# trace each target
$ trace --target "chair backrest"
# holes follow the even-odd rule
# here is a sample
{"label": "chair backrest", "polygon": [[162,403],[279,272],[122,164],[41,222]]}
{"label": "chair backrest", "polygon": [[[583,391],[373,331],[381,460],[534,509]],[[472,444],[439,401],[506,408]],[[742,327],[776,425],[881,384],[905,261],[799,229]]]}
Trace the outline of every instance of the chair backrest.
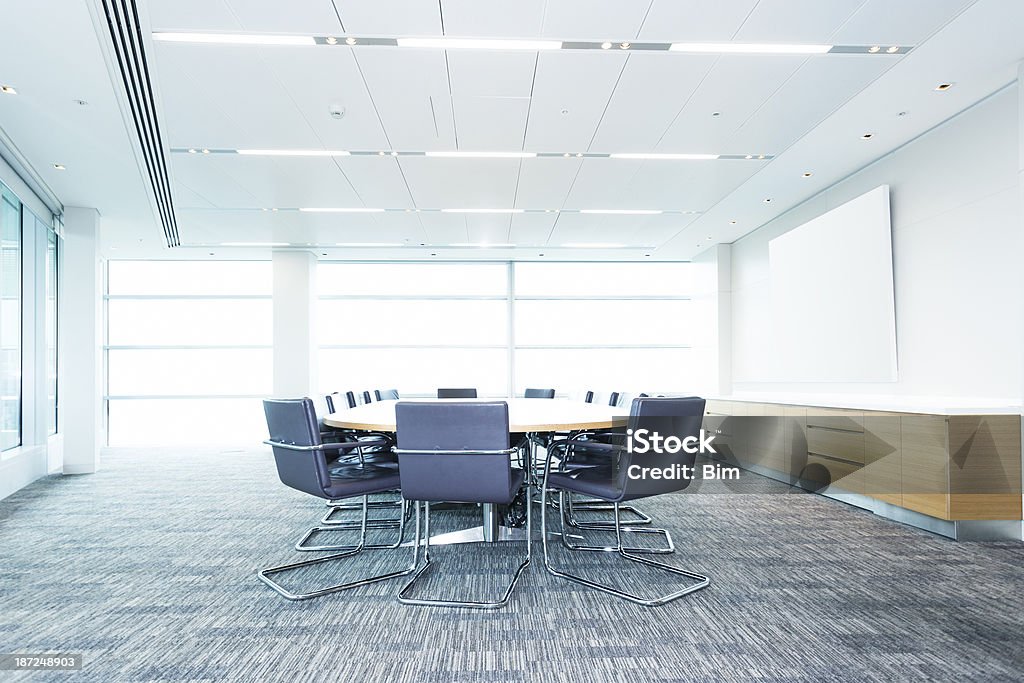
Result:
{"label": "chair backrest", "polygon": [[388,400],[398,400],[400,397],[398,391],[395,389],[388,389],[384,390],[378,389],[374,391],[377,401]]}
{"label": "chair backrest", "polygon": [[358,403],[355,392],[353,391],[347,391],[345,394],[346,402],[349,408],[353,408],[357,407]]}
{"label": "chair backrest", "polygon": [[524,395],[525,398],[536,398],[551,399],[555,398],[556,389],[548,389],[526,388]]}
{"label": "chair backrest", "polygon": [[452,399],[473,398],[477,398],[477,388],[439,388],[437,391],[437,399]]}
{"label": "chair backrest", "polygon": [[504,402],[457,402],[445,403],[401,401],[396,404],[397,448],[402,495],[409,500],[497,503],[509,503],[512,473],[509,451],[508,405]]}
{"label": "chair backrest", "polygon": [[595,396],[594,391],[589,390],[584,393],[584,403],[593,403]]}
{"label": "chair backrest", "polygon": [[369,390],[365,390],[362,392],[363,400],[363,404],[368,404],[372,402],[371,394]]}
{"label": "chair backrest", "polygon": [[325,396],[325,401],[328,413],[333,414],[344,407],[343,398],[338,392],[334,392]]}
{"label": "chair backrest", "polygon": [[620,393],[614,391],[609,394],[609,398],[608,405],[612,407],[618,406],[620,397]]}
{"label": "chair backrest", "polygon": [[302,447],[307,446],[317,446],[321,444],[320,435],[313,403],[309,398],[296,399],[269,399],[263,401],[264,409],[271,441],[283,444],[282,446],[273,445],[272,449],[280,480],[289,487],[317,496],[325,497],[325,488],[332,484],[323,450],[296,450],[287,448],[283,445]]}
{"label": "chair backrest", "polygon": [[[633,430],[646,429],[651,433],[656,432],[663,438],[674,436],[681,441],[689,437],[699,439],[705,408],[705,399],[697,397],[684,397],[657,398],[647,397],[633,399],[630,410],[629,425]],[[624,453],[619,461],[618,484],[622,491],[622,499],[631,499],[656,495],[685,489],[691,482],[691,478],[630,478],[627,471],[632,464],[644,468],[670,468],[677,465],[693,468],[697,453],[688,453],[681,450],[677,453],[652,451],[646,453]]]}

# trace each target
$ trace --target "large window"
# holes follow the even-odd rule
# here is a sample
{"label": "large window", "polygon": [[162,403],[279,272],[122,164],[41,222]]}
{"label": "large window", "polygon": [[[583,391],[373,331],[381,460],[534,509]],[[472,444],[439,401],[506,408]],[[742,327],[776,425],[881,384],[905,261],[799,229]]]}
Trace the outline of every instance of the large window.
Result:
{"label": "large window", "polygon": [[674,263],[386,263],[326,263],[319,266],[320,373],[324,392],[395,387],[404,395],[429,395],[439,386],[475,386],[482,395],[505,396],[510,391],[519,394],[527,387],[555,387],[564,395],[584,390],[638,392],[686,391],[690,374],[688,314],[690,285],[688,264]]}
{"label": "large window", "polygon": [[108,263],[106,366],[110,446],[146,443],[204,445],[245,442],[265,430],[259,399],[272,391],[272,274],[270,262],[202,261],[112,261]]}
{"label": "large window", "polygon": [[484,395],[506,395],[508,379],[508,264],[326,263],[318,267],[319,294],[320,375],[324,392],[396,387],[404,395],[424,394],[439,386],[474,386]]}
{"label": "large window", "polygon": [[58,427],[58,357],[57,353],[58,328],[57,302],[58,284],[58,248],[59,238],[51,228],[46,231],[47,238],[45,260],[45,310],[46,382],[48,434],[56,434]]}
{"label": "large window", "polygon": [[21,231],[22,207],[20,201],[0,183],[0,451],[11,449],[21,445],[21,335],[22,331],[21,320]]}

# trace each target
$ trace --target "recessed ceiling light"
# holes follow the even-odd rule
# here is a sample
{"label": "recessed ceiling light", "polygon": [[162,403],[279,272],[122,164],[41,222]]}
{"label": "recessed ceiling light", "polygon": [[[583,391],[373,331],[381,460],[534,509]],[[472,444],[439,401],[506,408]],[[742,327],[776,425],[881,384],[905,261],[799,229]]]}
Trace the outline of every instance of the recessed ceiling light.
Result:
{"label": "recessed ceiling light", "polygon": [[431,253],[432,258],[437,256],[437,253]]}
{"label": "recessed ceiling light", "polygon": [[564,116],[569,114],[569,110],[567,108],[563,108],[562,110],[561,108],[560,114]]}
{"label": "recessed ceiling light", "polygon": [[669,51],[682,52],[748,54],[823,54],[832,49],[833,45],[817,44],[775,44],[753,43],[674,43],[669,46]]}
{"label": "recessed ceiling light", "polygon": [[602,49],[606,50],[611,48],[612,47],[612,43],[606,41],[601,44],[601,49]]}
{"label": "recessed ceiling light", "polygon": [[391,151],[390,154],[390,156],[394,156],[393,157],[398,155],[398,152],[394,151]]}
{"label": "recessed ceiling light", "polygon": [[745,154],[745,159],[749,159],[748,160],[753,158],[752,155],[748,155],[750,154],[746,155]]}
{"label": "recessed ceiling light", "polygon": [[197,150],[193,148],[188,149],[188,153],[193,154],[197,153]]}
{"label": "recessed ceiling light", "polygon": [[766,198],[762,201],[765,203],[770,203],[772,200],[772,198]]}
{"label": "recessed ceiling light", "polygon": [[764,154],[760,154],[759,156],[758,154],[758,159],[762,160],[766,157],[765,156]]}
{"label": "recessed ceiling light", "polygon": [[345,41],[347,45],[354,45],[358,42],[357,41],[354,37],[347,37]]}
{"label": "recessed ceiling light", "polygon": [[906,111],[901,111],[897,113],[897,117],[904,117],[908,115],[908,112]]}
{"label": "recessed ceiling light", "polygon": [[380,208],[354,207],[303,207],[298,209],[301,212],[316,213],[373,213],[382,212],[386,209]]}
{"label": "recessed ceiling light", "polygon": [[302,45],[315,46],[316,42],[312,36],[254,34],[195,33],[178,32],[153,32],[153,40],[168,42],[204,43],[238,44],[251,45]]}
{"label": "recessed ceiling light", "polygon": [[891,54],[895,53],[899,51],[899,46],[891,46],[885,51],[890,54]]}
{"label": "recessed ceiling light", "polygon": [[643,256],[648,257],[652,256],[650,255],[652,254],[646,254]]}
{"label": "recessed ceiling light", "polygon": [[17,90],[12,86],[8,85],[0,86],[0,89],[4,94],[15,95],[17,94]]}
{"label": "recessed ceiling light", "polygon": [[576,153],[575,157],[580,158],[584,155],[581,153]]}
{"label": "recessed ceiling light", "polygon": [[441,37],[443,38],[399,38],[395,41],[398,47],[408,47],[442,49],[487,49],[536,51],[561,49],[562,41],[548,40],[490,39],[458,38]]}
{"label": "recessed ceiling light", "polygon": [[729,223],[733,225],[737,224],[737,221],[735,220],[730,220]]}
{"label": "recessed ceiling light", "polygon": [[801,175],[805,178],[808,178],[812,176],[812,172],[805,172]]}
{"label": "recessed ceiling light", "polygon": [[608,157],[620,159],[659,160],[713,160],[718,159],[721,155],[713,154],[673,153],[611,153]]}
{"label": "recessed ceiling light", "polygon": [[210,150],[206,148],[205,148],[201,150],[203,154],[210,154]]}
{"label": "recessed ceiling light", "polygon": [[866,140],[870,139],[874,136],[873,135],[872,133],[866,133],[861,136],[861,139]]}
{"label": "recessed ceiling light", "polygon": [[944,91],[950,89],[953,85],[953,83],[941,83],[934,88],[935,91]]}
{"label": "recessed ceiling light", "polygon": [[322,150],[300,149],[239,149],[236,153],[240,155],[261,156],[309,156],[318,157],[349,156],[351,152],[339,150]]}
{"label": "recessed ceiling light", "polygon": [[524,209],[519,209],[511,208],[507,209],[499,208],[450,208],[446,209],[442,208],[441,213],[468,213],[491,214],[514,214],[523,213]]}
{"label": "recessed ceiling light", "polygon": [[378,154],[378,156],[384,156],[385,154],[385,152],[383,151],[379,151]]}
{"label": "recessed ceiling light", "polygon": [[66,167],[63,165],[58,163],[54,163],[53,165],[54,169],[61,171],[66,170]]}
{"label": "recessed ceiling light", "polygon": [[221,246],[234,247],[278,247],[289,246],[289,243],[279,242],[225,242],[220,244]]}
{"label": "recessed ceiling light", "polygon": [[663,210],[633,209],[581,209],[580,214],[597,214],[620,215],[652,215],[661,214]]}
{"label": "recessed ceiling light", "polygon": [[80,99],[76,99],[72,101],[77,105],[80,106],[86,106],[90,103],[87,101]]}
{"label": "recessed ceiling light", "polygon": [[880,46],[876,45],[869,47],[867,51],[872,54],[877,53],[881,50]]}
{"label": "recessed ceiling light", "polygon": [[712,112],[711,116],[714,117],[720,117],[721,113],[716,111],[714,112]]}
{"label": "recessed ceiling light", "polygon": [[330,36],[326,38],[326,42],[331,45],[336,45],[338,41],[337,38],[333,37],[334,36]]}
{"label": "recessed ceiling light", "polygon": [[619,44],[619,48],[625,50],[625,49],[629,49],[631,45],[629,42],[623,42]]}
{"label": "recessed ceiling light", "polygon": [[448,158],[529,158],[536,157],[536,152],[487,152],[465,151],[428,151],[424,154],[429,157]]}

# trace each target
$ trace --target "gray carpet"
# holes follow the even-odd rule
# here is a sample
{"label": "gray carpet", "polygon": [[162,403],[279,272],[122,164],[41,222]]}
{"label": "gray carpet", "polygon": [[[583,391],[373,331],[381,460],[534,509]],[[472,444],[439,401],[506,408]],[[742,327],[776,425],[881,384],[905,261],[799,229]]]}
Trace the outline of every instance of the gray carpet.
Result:
{"label": "gray carpet", "polygon": [[[1021,680],[1024,669],[1024,543],[954,543],[818,496],[789,492],[783,485],[745,473],[744,492],[715,493],[712,486],[643,503],[672,532],[679,548],[669,561],[712,576],[712,587],[660,608],[644,608],[556,579],[543,571],[538,551],[509,608],[496,612],[407,607],[392,598],[403,578],[301,603],[288,603],[255,579],[256,568],[308,558],[290,549],[299,534],[323,513],[323,504],[279,485],[268,453],[110,450],[98,475],[47,478],[0,502],[0,653],[82,652],[86,662],[82,672],[0,672],[0,680],[24,681],[473,681]],[[521,544],[444,547],[434,557],[441,565],[418,594],[495,596],[516,563]],[[679,584],[640,566],[625,566],[612,554],[558,552],[557,562],[639,591],[658,592]],[[400,567],[409,551],[383,551],[294,579],[322,582]],[[476,523],[471,511],[436,514],[435,525],[449,531]]]}

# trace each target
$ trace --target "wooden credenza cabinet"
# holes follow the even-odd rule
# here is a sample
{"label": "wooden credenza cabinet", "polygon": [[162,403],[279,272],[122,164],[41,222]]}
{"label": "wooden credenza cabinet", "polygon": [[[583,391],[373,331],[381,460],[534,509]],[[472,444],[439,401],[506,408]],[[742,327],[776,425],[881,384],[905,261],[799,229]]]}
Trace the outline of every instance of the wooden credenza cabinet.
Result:
{"label": "wooden credenza cabinet", "polygon": [[1022,520],[1021,471],[1021,416],[1017,414],[963,415],[858,410],[732,400],[708,400],[704,428],[715,431],[720,458],[807,489],[833,494],[854,494],[943,520]]}

